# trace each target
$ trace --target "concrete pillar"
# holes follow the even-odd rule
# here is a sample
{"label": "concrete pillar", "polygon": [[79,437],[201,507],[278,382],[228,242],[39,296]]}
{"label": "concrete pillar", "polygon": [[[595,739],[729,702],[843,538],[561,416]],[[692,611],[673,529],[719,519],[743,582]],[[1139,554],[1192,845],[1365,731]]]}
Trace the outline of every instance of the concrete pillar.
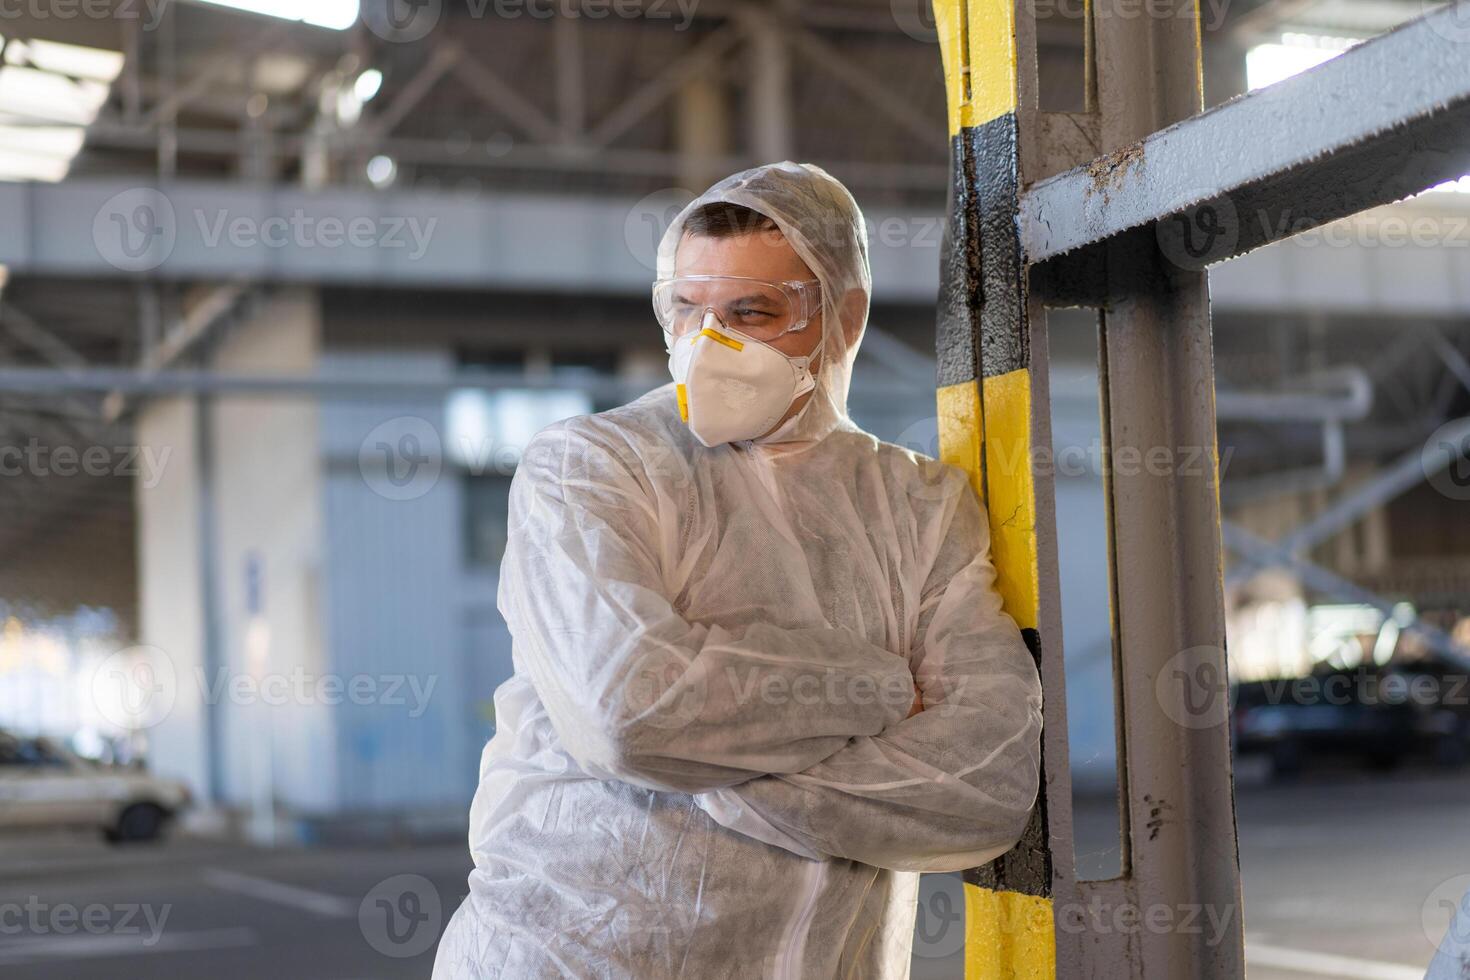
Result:
{"label": "concrete pillar", "polygon": [[692,79],[680,88],[675,104],[676,143],[680,161],[678,178],[680,186],[697,194],[724,175],[721,160],[729,154],[729,123],[726,93],[722,81],[711,70]]}

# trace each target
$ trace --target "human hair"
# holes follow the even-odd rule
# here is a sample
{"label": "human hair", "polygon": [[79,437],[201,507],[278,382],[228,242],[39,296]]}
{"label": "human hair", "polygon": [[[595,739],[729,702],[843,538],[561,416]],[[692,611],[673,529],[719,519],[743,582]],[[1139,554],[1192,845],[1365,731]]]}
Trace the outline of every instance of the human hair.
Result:
{"label": "human hair", "polygon": [[726,238],[759,232],[778,230],[776,222],[769,217],[751,208],[728,202],[711,202],[695,209],[686,217],[683,227],[683,234],[715,238]]}

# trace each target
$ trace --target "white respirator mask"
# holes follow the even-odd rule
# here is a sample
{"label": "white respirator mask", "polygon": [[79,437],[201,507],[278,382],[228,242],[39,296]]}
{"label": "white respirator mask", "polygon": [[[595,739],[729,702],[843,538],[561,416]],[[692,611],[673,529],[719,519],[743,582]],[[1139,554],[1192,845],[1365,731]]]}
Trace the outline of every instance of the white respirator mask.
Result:
{"label": "white respirator mask", "polygon": [[770,432],[796,399],[816,388],[810,365],[823,344],[806,356],[791,357],[768,344],[726,326],[715,310],[706,310],[699,329],[680,336],[670,347],[670,372],[675,382],[680,415],[697,439],[706,447],[756,438]]}

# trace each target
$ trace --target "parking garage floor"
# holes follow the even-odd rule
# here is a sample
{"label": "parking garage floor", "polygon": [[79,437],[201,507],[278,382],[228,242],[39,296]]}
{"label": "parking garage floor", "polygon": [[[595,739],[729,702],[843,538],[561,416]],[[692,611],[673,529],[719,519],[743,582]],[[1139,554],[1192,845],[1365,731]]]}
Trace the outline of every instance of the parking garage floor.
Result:
{"label": "parking garage floor", "polygon": [[[463,893],[468,857],[459,843],[376,849],[329,849],[273,852],[178,837],[156,846],[112,848],[90,838],[50,835],[0,839],[0,971],[13,980],[63,975],[80,980],[167,976],[282,980],[428,977],[436,934]],[[1463,830],[1470,801],[1470,773],[1409,773],[1392,776],[1343,774],[1282,786],[1241,787],[1237,794],[1246,913],[1247,956],[1252,980],[1297,980],[1324,977],[1418,980],[1434,951],[1424,921],[1452,890],[1451,903],[1470,886],[1470,840]],[[918,947],[915,980],[961,977],[959,952],[940,924]],[[1107,846],[1106,802],[1079,807],[1083,849],[1093,854]],[[947,883],[933,881],[926,896]]]}

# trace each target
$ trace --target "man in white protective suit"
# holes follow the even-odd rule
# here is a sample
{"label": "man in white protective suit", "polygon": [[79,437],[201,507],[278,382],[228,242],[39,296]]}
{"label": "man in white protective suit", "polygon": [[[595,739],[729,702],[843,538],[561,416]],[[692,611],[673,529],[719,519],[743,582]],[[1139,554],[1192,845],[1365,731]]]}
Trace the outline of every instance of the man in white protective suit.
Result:
{"label": "man in white protective suit", "polygon": [[614,410],[552,424],[530,442],[514,478],[498,603],[513,635],[514,675],[495,694],[496,733],[485,750],[470,818],[470,888],[438,947],[435,978],[908,978],[919,874],[976,867],[1009,850],[1023,832],[1038,791],[1042,693],[1034,661],[996,591],[986,517],[963,472],[877,439],[853,423],[846,410],[850,374],[867,319],[871,286],[864,220],[848,190],[818,167],[785,162],[739,173],[718,183],[680,212],[660,243],[654,301],[675,381]]}

